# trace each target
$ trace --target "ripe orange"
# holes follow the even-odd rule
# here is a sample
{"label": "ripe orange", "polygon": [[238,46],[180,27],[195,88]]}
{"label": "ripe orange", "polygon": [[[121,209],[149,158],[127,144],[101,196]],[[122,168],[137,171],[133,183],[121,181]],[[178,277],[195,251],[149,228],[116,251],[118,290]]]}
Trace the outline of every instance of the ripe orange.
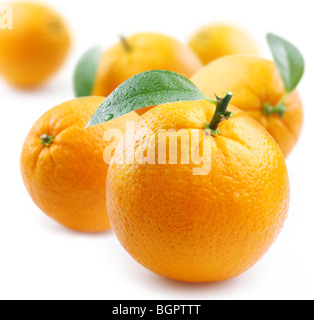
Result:
{"label": "ripe orange", "polygon": [[146,71],[160,69],[173,71],[188,77],[190,77],[203,66],[196,55],[185,45],[173,38],[164,35],[153,33],[139,33],[125,39],[123,37],[122,41],[103,53],[100,59],[93,85],[93,89],[89,95],[95,95],[108,96],[112,91],[126,80],[139,73]]}
{"label": "ripe orange", "polygon": [[106,129],[115,128],[125,131],[125,121],[134,119],[138,117],[135,113],[103,125],[84,130],[88,121],[105,98],[101,97],[87,97],[66,102],[52,109],[43,115],[34,125],[26,139],[21,156],[21,169],[24,182],[29,193],[36,205],[51,218],[70,229],[87,232],[98,232],[111,228],[106,213],[106,176],[108,167],[103,158],[103,154],[108,143],[102,139]]}
{"label": "ripe orange", "polygon": [[195,52],[205,65],[214,60],[223,56],[235,54],[258,54],[257,46],[248,34],[242,30],[234,26],[221,24],[217,24],[208,26],[201,29],[190,39],[189,46]]}
{"label": "ripe orange", "polygon": [[43,5],[34,3],[23,2],[10,4],[13,11],[13,29],[0,30],[0,72],[6,80],[16,87],[23,88],[33,88],[41,85],[51,77],[62,65],[68,53],[70,45],[70,37],[68,29],[63,20],[57,12]]}
{"label": "ripe orange", "polygon": [[[158,106],[149,111],[135,122],[135,138],[128,137],[127,147],[120,141],[109,169],[107,181],[107,204],[109,219],[118,238],[126,250],[141,264],[155,273],[176,280],[191,282],[204,282],[224,280],[237,276],[251,268],[268,250],[278,235],[286,219],[290,196],[288,175],[284,159],[278,146],[269,134],[258,123],[236,108],[228,108],[234,114],[232,118],[220,124],[220,135],[216,137],[208,134],[205,138],[211,149],[211,172],[207,175],[193,175],[194,165],[190,156],[190,164],[169,164],[169,158],[166,164],[123,164],[120,159],[130,159],[135,144],[135,152],[147,156],[155,150],[154,135],[160,129],[188,129],[191,138],[193,128],[202,138],[205,125],[213,116],[216,107],[205,101],[183,102]],[[200,154],[204,153],[203,144],[204,140],[200,140]],[[182,150],[190,145],[180,139],[184,146]],[[178,150],[178,160],[182,153]]]}
{"label": "ripe orange", "polygon": [[[192,81],[206,94],[211,97],[223,94],[227,91],[231,91],[234,95],[232,103],[263,125],[274,138],[279,145],[285,157],[287,157],[298,141],[302,127],[303,121],[303,109],[301,100],[297,91],[295,91],[286,99],[284,104],[287,110],[282,116],[276,113],[272,113],[273,108],[282,100],[285,94],[284,85],[274,63],[266,59],[257,57],[240,55],[234,55],[221,58],[211,63],[199,71],[192,77]],[[270,115],[268,109],[268,108],[270,108]]]}

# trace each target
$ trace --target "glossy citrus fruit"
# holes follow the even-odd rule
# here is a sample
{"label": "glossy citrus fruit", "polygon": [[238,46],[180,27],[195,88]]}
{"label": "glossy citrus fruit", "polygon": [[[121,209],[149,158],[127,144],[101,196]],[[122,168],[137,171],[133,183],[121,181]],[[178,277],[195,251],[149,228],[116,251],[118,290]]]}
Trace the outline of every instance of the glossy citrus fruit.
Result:
{"label": "glossy citrus fruit", "polygon": [[13,29],[0,29],[0,72],[6,80],[15,86],[24,89],[38,87],[48,80],[62,65],[68,53],[70,46],[70,37],[68,29],[62,17],[56,12],[50,8],[40,4],[24,2],[10,4],[13,14]]}
{"label": "glossy citrus fruit", "polygon": [[[196,55],[186,46],[177,40],[168,36],[154,33],[139,33],[127,38],[122,38],[120,42],[105,52],[101,53],[96,63],[95,73],[93,76],[89,75],[91,66],[88,66],[89,62],[83,56],[83,62],[84,70],[81,74],[81,68],[78,67],[75,78],[76,96],[96,95],[107,96],[116,88],[126,80],[135,75],[141,72],[160,69],[172,71],[176,72],[186,77],[190,77],[203,66]],[[87,86],[84,84],[83,89],[77,89],[85,77],[93,77],[89,80],[93,83],[89,87],[89,92],[85,92]],[[91,65],[95,62],[90,61]]]}
{"label": "glossy citrus fruit", "polygon": [[189,43],[190,48],[195,52],[205,65],[212,61],[225,55],[238,54],[257,54],[258,52],[256,44],[247,33],[235,26],[220,24],[216,24],[201,28],[190,40]]}
{"label": "glossy citrus fruit", "polygon": [[303,122],[303,109],[300,97],[297,91],[292,92],[285,100],[284,105],[285,111],[279,110],[276,113],[276,108],[285,95],[284,85],[274,63],[266,59],[257,57],[240,55],[235,55],[218,59],[202,69],[192,77],[192,81],[206,94],[211,97],[225,93],[227,89],[234,94],[232,104],[244,111],[253,118],[263,125],[274,138],[279,145],[285,157],[287,157],[298,141]]}
{"label": "glossy citrus fruit", "polygon": [[[284,159],[278,145],[262,126],[237,108],[229,107],[234,117],[219,124],[220,133],[217,137],[207,133],[203,138],[204,128],[213,116],[216,107],[205,100],[195,102],[182,102],[158,106],[150,110],[135,122],[135,136],[129,136],[125,148],[121,139],[108,172],[107,193],[107,203],[109,219],[118,238],[126,250],[141,264],[153,272],[172,279],[189,282],[207,282],[225,280],[239,275],[251,268],[268,250],[278,235],[284,224],[287,214],[290,196],[288,175]],[[133,154],[141,154],[151,159],[159,140],[158,133],[160,129],[188,130],[189,137],[200,135],[199,154],[204,154],[205,140],[211,150],[211,169],[208,174],[196,175],[193,170],[201,164],[193,161],[191,149],[188,165],[178,160],[178,164],[170,164],[170,156],[165,164],[156,164],[137,161],[133,164],[120,160],[133,158]],[[183,142],[183,148],[178,148],[178,159],[181,159],[183,150],[193,144],[176,136],[179,146]]]}
{"label": "glossy citrus fruit", "polygon": [[106,210],[106,177],[108,166],[104,160],[103,154],[109,142],[104,141],[104,132],[109,128],[119,129],[124,133],[126,120],[135,120],[138,116],[134,113],[106,124],[84,130],[90,118],[105,98],[101,97],[87,97],[66,102],[52,109],[43,115],[35,124],[26,138],[21,157],[21,171],[26,188],[37,206],[50,217],[61,224],[71,229],[86,232],[98,232],[110,228]]}

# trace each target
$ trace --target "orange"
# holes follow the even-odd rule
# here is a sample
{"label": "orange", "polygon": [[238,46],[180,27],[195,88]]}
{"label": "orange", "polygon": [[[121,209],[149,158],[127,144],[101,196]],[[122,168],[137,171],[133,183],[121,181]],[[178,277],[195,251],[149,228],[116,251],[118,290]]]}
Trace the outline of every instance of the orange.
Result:
{"label": "orange", "polygon": [[108,96],[112,91],[126,80],[135,75],[142,72],[147,71],[160,69],[174,71],[186,77],[190,77],[203,66],[196,55],[186,46],[175,39],[168,36],[154,33],[139,33],[127,38],[122,38],[121,42],[115,45],[111,48],[103,53],[100,59],[95,78],[93,89],[90,95],[95,95]]}
{"label": "orange", "polygon": [[190,39],[189,44],[190,48],[195,52],[205,65],[214,60],[223,56],[234,54],[258,54],[257,46],[251,37],[247,33],[235,26],[222,24],[214,24],[202,28]]}
{"label": "orange", "polygon": [[[202,69],[192,77],[192,81],[206,94],[212,98],[215,94],[219,95],[223,94],[227,91],[231,91],[234,95],[232,102],[235,106],[246,112],[253,118],[263,125],[274,138],[279,145],[285,157],[287,157],[298,141],[302,127],[303,121],[303,109],[300,97],[297,91],[293,92],[284,100],[285,92],[284,85],[274,63],[266,59],[257,57],[241,55],[235,55],[218,59]],[[279,104],[283,99],[286,110],[282,115],[272,112],[273,108]]]}
{"label": "orange", "polygon": [[[136,154],[150,155],[150,160],[159,140],[155,134],[161,129],[188,130],[189,137],[197,135],[203,136],[205,125],[213,116],[215,108],[211,103],[204,101],[182,102],[157,106],[140,117],[135,124],[135,137],[128,136],[126,147],[120,140],[108,172],[107,193],[107,204],[109,219],[118,238],[125,249],[142,265],[155,273],[172,279],[189,282],[207,282],[225,280],[239,275],[251,268],[268,250],[278,235],[284,224],[287,215],[290,194],[288,173],[283,156],[277,144],[262,126],[235,107],[228,107],[233,113],[233,117],[219,125],[220,135],[215,137],[207,133],[197,146],[201,155],[205,152],[204,146],[206,142],[211,150],[211,171],[206,175],[192,175],[195,168],[191,154],[189,164],[169,164],[169,158],[166,164],[143,163],[136,161],[133,165],[128,162],[121,163],[121,159],[131,159],[134,145]],[[178,152],[178,160],[182,157],[181,151],[190,145],[183,142],[183,146]]]}
{"label": "orange", "polygon": [[[121,118],[108,124],[95,127],[84,130],[88,121],[105,98],[101,97],[90,97],[69,101],[53,108],[42,116],[35,124],[26,138],[21,157],[21,169],[24,182],[29,193],[36,205],[50,217],[62,225],[74,230],[86,232],[97,232],[107,230],[110,226],[106,211],[106,177],[108,166],[104,161],[103,154],[108,144],[103,138],[105,130],[112,128],[116,128],[124,131],[126,118]],[[131,113],[126,119],[137,119],[137,114]]]}
{"label": "orange", "polygon": [[0,30],[0,72],[8,82],[17,87],[25,89],[37,87],[46,82],[62,65],[68,53],[70,46],[70,37],[68,29],[62,17],[55,11],[44,5],[26,2],[9,4],[13,12],[13,29],[8,29]]}

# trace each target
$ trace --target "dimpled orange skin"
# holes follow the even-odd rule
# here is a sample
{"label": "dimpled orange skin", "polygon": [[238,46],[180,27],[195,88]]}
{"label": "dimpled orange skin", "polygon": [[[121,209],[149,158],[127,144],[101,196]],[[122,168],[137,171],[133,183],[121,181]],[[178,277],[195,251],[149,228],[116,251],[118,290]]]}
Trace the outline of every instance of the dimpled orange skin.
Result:
{"label": "dimpled orange skin", "polygon": [[[109,167],[107,182],[107,204],[109,219],[118,238],[125,249],[143,266],[160,275],[176,280],[188,282],[209,282],[225,280],[238,276],[252,267],[267,251],[277,237],[284,224],[287,215],[290,197],[288,174],[283,156],[278,146],[270,135],[255,121],[239,110],[230,106],[229,110],[235,114],[231,119],[220,124],[221,133],[217,138],[209,135],[205,138],[210,140],[212,165],[209,175],[193,175],[194,164],[185,165],[117,164],[122,157],[130,155],[133,138],[124,152],[121,141],[115,152],[114,160]],[[205,122],[211,120],[214,112],[214,105],[204,101],[187,102],[158,106],[146,113],[136,121],[136,151],[145,154],[144,149],[151,150],[151,140],[145,136],[150,129],[154,134],[159,129],[196,129],[202,134]],[[199,154],[203,153],[201,142]]]}
{"label": "dimpled orange skin", "polygon": [[58,13],[47,7],[40,4],[23,2],[10,4],[13,11],[13,30],[0,30],[0,72],[7,81],[16,87],[24,89],[30,89],[38,87],[44,83],[60,68],[68,54],[70,46],[70,37],[68,29],[63,20]]}
{"label": "dimpled orange skin", "polygon": [[122,83],[131,77],[139,73],[147,71],[160,69],[176,72],[188,78],[189,78],[203,66],[201,62],[195,54],[186,46],[180,42],[168,36],[154,33],[139,33],[127,38],[126,41],[129,46],[129,50],[126,49],[122,42],[118,43],[110,49],[104,52],[101,59],[93,91],[93,95],[100,95],[107,96],[117,87]]}
{"label": "dimpled orange skin", "polygon": [[192,77],[192,81],[206,94],[211,97],[224,94],[227,90],[233,92],[232,104],[244,111],[267,129],[279,145],[285,157],[287,157],[295,146],[299,138],[301,132],[303,121],[303,106],[299,95],[297,91],[291,93],[285,103],[287,110],[283,117],[273,113],[269,116],[265,115],[263,111],[263,107],[267,102],[274,106],[278,104],[285,94],[284,85],[274,63],[266,59],[257,57],[241,55],[234,55],[219,59],[211,63],[199,71]]}
{"label": "dimpled orange skin", "polygon": [[[21,156],[21,171],[25,185],[30,195],[37,206],[50,217],[64,226],[77,231],[90,232],[99,232],[110,228],[106,210],[106,177],[108,166],[104,161],[103,154],[108,143],[102,140],[106,129],[115,128],[125,131],[125,118],[103,125],[84,129],[89,120],[105,98],[101,97],[89,97],[81,98],[66,102],[52,109],[43,115],[34,125],[26,139]],[[54,136],[54,140],[50,146],[44,146],[40,137],[45,134]],[[138,116],[132,112],[126,117],[130,120],[135,120]]]}
{"label": "dimpled orange skin", "polygon": [[251,54],[256,55],[259,53],[256,45],[249,35],[242,30],[234,26],[219,24],[204,27],[201,29],[190,39],[189,44],[190,48],[196,53],[203,63],[205,65],[223,56],[235,54]]}

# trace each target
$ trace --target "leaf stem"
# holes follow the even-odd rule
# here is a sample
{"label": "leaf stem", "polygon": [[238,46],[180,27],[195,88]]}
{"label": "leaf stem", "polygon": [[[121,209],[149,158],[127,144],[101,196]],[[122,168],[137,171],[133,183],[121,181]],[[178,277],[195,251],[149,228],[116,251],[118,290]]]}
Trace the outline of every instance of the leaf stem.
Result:
{"label": "leaf stem", "polygon": [[125,36],[121,35],[118,37],[120,37],[121,43],[122,43],[124,47],[127,52],[130,52],[132,49],[130,45]]}
{"label": "leaf stem", "polygon": [[208,97],[206,97],[205,100],[217,106],[217,100],[212,99]]}
{"label": "leaf stem", "polygon": [[221,99],[221,98],[217,97],[216,105],[216,109],[213,118],[212,118],[210,123],[206,122],[205,125],[205,129],[206,131],[210,131],[211,136],[217,136],[221,133],[218,127],[220,123],[232,117],[232,112],[228,111],[227,110],[229,104],[233,96],[232,92],[228,92],[225,96],[225,97]]}

